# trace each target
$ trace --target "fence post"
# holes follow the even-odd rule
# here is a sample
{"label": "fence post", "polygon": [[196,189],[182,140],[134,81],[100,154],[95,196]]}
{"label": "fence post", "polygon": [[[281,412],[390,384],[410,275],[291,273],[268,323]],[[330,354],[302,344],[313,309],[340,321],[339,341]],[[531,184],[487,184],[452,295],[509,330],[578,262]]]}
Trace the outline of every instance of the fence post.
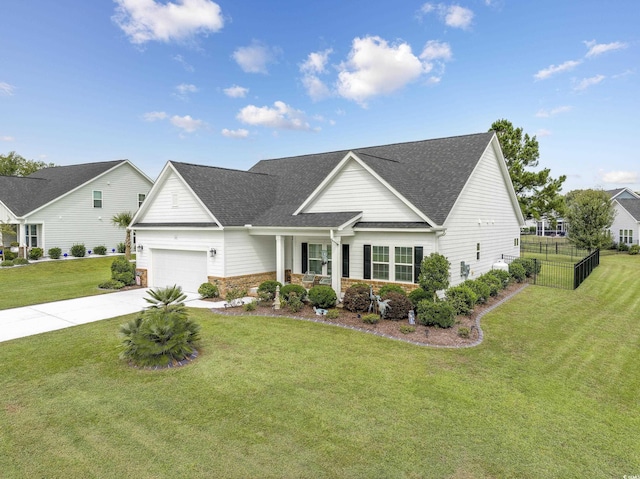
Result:
{"label": "fence post", "polygon": [[533,280],[534,285],[537,284],[537,269],[538,271],[537,265],[538,267],[537,262],[538,262],[537,258],[535,258],[533,259],[534,263],[534,273],[533,277],[534,281]]}

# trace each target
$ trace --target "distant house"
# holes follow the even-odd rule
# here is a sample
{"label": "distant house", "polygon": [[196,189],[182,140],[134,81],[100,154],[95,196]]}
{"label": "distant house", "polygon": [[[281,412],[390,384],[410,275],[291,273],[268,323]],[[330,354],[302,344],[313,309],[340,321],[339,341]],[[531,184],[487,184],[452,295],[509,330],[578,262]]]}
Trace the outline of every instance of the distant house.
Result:
{"label": "distant house", "polygon": [[451,284],[457,284],[488,271],[503,254],[519,256],[520,228],[524,222],[496,134],[486,133],[261,161],[246,171],[168,161],[132,223],[138,239],[137,268],[144,284],[155,287],[177,284],[192,292],[203,282],[217,283],[221,289],[254,287],[266,279],[300,283],[305,272],[313,271],[339,292],[360,281],[379,286],[393,281],[408,290],[415,288],[422,258],[436,251],[446,256],[451,264]]}
{"label": "distant house", "polygon": [[614,222],[610,228],[611,236],[616,243],[629,245],[640,244],[640,196],[628,188],[619,188],[621,189],[609,190],[607,192],[611,197],[616,212],[616,216]]}
{"label": "distant house", "polygon": [[111,250],[124,240],[124,231],[112,224],[111,217],[125,211],[135,212],[142,203],[152,186],[153,181],[127,160],[112,161],[45,168],[25,177],[0,176],[0,221],[14,226],[16,235],[3,235],[3,246],[7,247],[13,241],[19,242],[22,254],[31,247],[42,247],[46,256],[49,248],[58,247],[68,253],[73,244],[84,244],[88,250],[101,245]]}

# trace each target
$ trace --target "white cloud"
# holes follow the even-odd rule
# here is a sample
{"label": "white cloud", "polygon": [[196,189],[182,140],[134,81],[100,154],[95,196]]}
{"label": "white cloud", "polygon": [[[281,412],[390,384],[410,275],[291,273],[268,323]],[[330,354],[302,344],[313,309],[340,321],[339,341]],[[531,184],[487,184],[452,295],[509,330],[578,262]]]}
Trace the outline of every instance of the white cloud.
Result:
{"label": "white cloud", "polygon": [[339,73],[337,83],[337,91],[343,97],[357,102],[364,106],[368,98],[382,94],[388,94],[401,88],[430,70],[433,66],[427,62],[424,63],[412,53],[410,45],[406,43],[390,45],[382,38],[373,35],[373,37],[355,38],[347,60],[339,65]]}
{"label": "white cloud", "polygon": [[176,91],[175,96],[181,99],[186,100],[189,94],[198,92],[198,88],[192,84],[188,84],[182,83],[184,84],[177,85],[175,88]]}
{"label": "white cloud", "polygon": [[538,137],[542,137],[551,136],[551,131],[547,129],[540,129],[536,132],[536,136]]}
{"label": "white cloud", "polygon": [[562,106],[551,109],[552,110],[541,109],[537,112],[535,116],[538,117],[542,118],[551,117],[559,114],[568,112],[572,110],[571,106],[564,105],[566,106]]}
{"label": "white cloud", "polygon": [[244,98],[250,90],[247,88],[236,85],[233,85],[233,86],[223,89],[223,92],[228,96],[232,98]]}
{"label": "white cloud", "polygon": [[276,101],[273,108],[267,106],[259,107],[253,105],[249,105],[240,110],[237,115],[237,119],[244,123],[252,125],[268,127],[277,129],[294,130],[310,130],[311,128],[302,111],[293,108],[281,101]]}
{"label": "white cloud", "polygon": [[431,40],[426,43],[424,48],[420,56],[421,59],[429,61],[436,60],[442,60],[447,61],[452,58],[452,52],[450,47],[448,43]]}
{"label": "white cloud", "polygon": [[204,121],[200,120],[193,119],[190,115],[187,115],[182,117],[175,115],[169,120],[173,125],[185,131],[185,132],[192,133],[204,126]]}
{"label": "white cloud", "polygon": [[15,138],[11,136],[2,136],[1,138],[0,136],[0,141],[3,141],[10,142],[15,140]]}
{"label": "white cloud", "polygon": [[585,57],[589,58],[597,56],[609,51],[612,51],[626,48],[628,44],[621,42],[614,42],[606,44],[597,44],[595,40],[590,41],[585,41],[583,42],[589,49]]}
{"label": "white cloud", "polygon": [[168,42],[176,40],[186,40],[197,34],[206,34],[210,32],[217,32],[223,28],[224,22],[219,5],[209,0],[176,0],[176,2],[161,3],[154,0],[114,0],[117,4],[116,12],[112,19],[127,35],[132,43],[141,44],[151,41],[157,41]]}
{"label": "white cloud", "polygon": [[143,120],[151,122],[159,120],[163,120],[167,118],[167,114],[164,112],[153,111],[155,112],[149,112],[144,114],[143,116]]}
{"label": "white cloud", "polygon": [[301,64],[300,68],[301,72],[306,73],[324,73],[326,70],[326,66],[328,62],[328,57],[333,51],[332,49],[328,49],[320,52],[314,52],[310,53],[305,61]]}
{"label": "white cloud", "polygon": [[423,15],[433,12],[436,12],[442,21],[449,27],[465,29],[469,28],[473,20],[474,14],[472,10],[458,5],[448,5],[441,3],[438,4],[424,3],[419,12]]}
{"label": "white cloud", "polygon": [[249,131],[245,129],[230,130],[225,128],[221,132],[223,136],[230,138],[235,138],[239,139],[248,137],[249,133]]}
{"label": "white cloud", "polygon": [[244,71],[248,73],[257,73],[268,74],[267,64],[276,62],[278,56],[280,52],[278,48],[268,46],[254,40],[251,45],[244,47],[240,47],[235,50],[232,56],[241,68]]}
{"label": "white cloud", "polygon": [[578,82],[574,87],[574,91],[583,91],[592,86],[598,84],[603,81],[606,77],[603,75],[596,75],[596,76],[585,78]]}
{"label": "white cloud", "polygon": [[581,64],[581,61],[577,60],[570,60],[558,65],[551,65],[548,67],[537,72],[533,77],[537,80],[543,80],[548,78],[555,74],[572,70],[572,69]]}
{"label": "white cloud", "polygon": [[320,79],[319,75],[326,72],[326,67],[329,56],[332,52],[331,48],[323,51],[310,53],[305,61],[300,66],[300,70],[303,75],[302,82],[309,96],[314,100],[318,100],[330,96],[331,92],[328,86]]}
{"label": "white cloud", "polygon": [[0,82],[0,95],[11,96],[13,95],[14,88],[15,87],[5,82]]}
{"label": "white cloud", "polygon": [[639,176],[637,172],[627,171],[612,171],[601,174],[603,182],[607,183],[620,184],[634,184],[638,182]]}
{"label": "white cloud", "polygon": [[182,56],[182,55],[179,54],[172,57],[173,60],[181,64],[185,70],[189,72],[193,72],[195,71],[194,67],[187,62]]}

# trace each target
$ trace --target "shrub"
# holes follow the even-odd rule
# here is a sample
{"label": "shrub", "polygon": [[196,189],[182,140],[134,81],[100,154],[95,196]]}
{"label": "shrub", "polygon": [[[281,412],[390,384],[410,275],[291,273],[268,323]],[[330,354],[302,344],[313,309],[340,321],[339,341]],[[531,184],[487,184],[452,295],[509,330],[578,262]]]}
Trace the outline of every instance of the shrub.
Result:
{"label": "shrub", "polygon": [[121,289],[125,287],[125,285],[123,282],[111,279],[98,285],[98,288],[103,289],[117,289],[115,290]]}
{"label": "shrub", "polygon": [[123,257],[118,257],[114,259],[111,265],[111,276],[113,280],[119,281],[127,285],[133,285],[135,282],[135,266],[130,262]]}
{"label": "shrub", "polygon": [[318,285],[311,288],[308,293],[308,297],[313,306],[325,309],[334,307],[336,303],[337,297],[335,292],[330,286],[324,285]]}
{"label": "shrub", "polygon": [[243,304],[243,307],[244,311],[248,312],[255,311],[256,309],[256,303],[253,301]]}
{"label": "shrub", "polygon": [[451,328],[455,323],[455,312],[453,306],[447,301],[433,301],[423,300],[418,304],[417,311],[417,319],[419,323],[428,326],[436,326],[442,328]]}
{"label": "shrub", "polygon": [[33,260],[37,260],[41,258],[44,254],[43,249],[38,247],[34,247],[29,250],[28,255],[29,259]]}
{"label": "shrub", "polygon": [[55,248],[50,248],[48,251],[48,256],[52,259],[59,259],[62,254],[62,252],[61,248],[57,247],[53,247]]}
{"label": "shrub", "polygon": [[304,305],[300,296],[294,291],[290,291],[286,300],[287,307],[291,312],[296,313],[302,309]]}
{"label": "shrub", "polygon": [[16,258],[13,260],[13,264],[16,265],[24,265],[29,264],[29,261],[25,258]]}
{"label": "shrub", "polygon": [[0,267],[10,267],[14,266],[14,264],[13,260],[2,260],[4,261],[0,262]]}
{"label": "shrub", "polygon": [[527,278],[531,277],[535,274],[539,274],[541,270],[542,266],[541,262],[537,261],[532,258],[517,258],[510,264],[520,264],[524,267],[525,273]]}
{"label": "shrub", "polygon": [[473,312],[473,308],[477,301],[477,296],[472,289],[464,285],[461,285],[449,288],[446,292],[447,301],[452,305],[456,315],[469,315]]}
{"label": "shrub", "polygon": [[70,252],[72,256],[77,257],[84,257],[86,254],[86,249],[84,245],[85,244],[74,244],[71,248]]}
{"label": "shrub", "polygon": [[520,283],[524,281],[527,276],[525,268],[521,263],[514,261],[509,264],[509,271],[510,275],[514,278],[516,282]]}
{"label": "shrub", "polygon": [[377,324],[380,320],[380,319],[379,315],[375,314],[369,314],[362,316],[362,319],[363,323],[370,324]]}
{"label": "shrub", "polygon": [[12,260],[16,258],[17,258],[17,254],[5,249],[4,252],[4,256],[5,260],[11,261]]}
{"label": "shrub", "polygon": [[126,247],[125,243],[118,243],[116,248],[117,252],[118,253],[122,254],[125,253],[126,249]]}
{"label": "shrub", "polygon": [[478,278],[476,281],[483,282],[489,287],[490,291],[490,296],[494,297],[498,295],[499,292],[502,288],[502,284],[501,280],[494,275],[487,273]]}
{"label": "shrub", "polygon": [[502,289],[506,288],[509,284],[511,280],[511,276],[509,272],[508,271],[500,270],[496,270],[494,269],[484,274],[495,276],[498,280],[500,280],[501,285],[501,289]]}
{"label": "shrub", "polygon": [[281,297],[288,301],[290,297],[291,293],[295,293],[299,300],[302,301],[307,294],[307,290],[303,286],[295,284],[288,284],[280,288],[280,293]]}
{"label": "shrub", "polygon": [[404,334],[408,334],[416,331],[416,329],[414,326],[406,325],[400,325],[400,329],[399,327],[400,332]]}
{"label": "shrub", "polygon": [[102,255],[106,255],[107,250],[105,246],[96,246],[93,251],[95,253],[93,254]]}
{"label": "shrub", "polygon": [[279,282],[275,280],[268,280],[261,283],[258,287],[257,292],[259,297],[264,301],[273,300],[275,297],[275,293],[278,286],[282,289],[283,285]]}
{"label": "shrub", "polygon": [[232,288],[227,291],[225,295],[225,300],[228,302],[237,299],[243,298],[247,295],[247,291],[246,289],[238,288]]}
{"label": "shrub", "polygon": [[384,300],[389,300],[389,307],[386,312],[385,319],[394,320],[401,320],[407,318],[409,313],[414,307],[410,299],[404,294],[399,293],[392,291],[385,294],[382,298]]}
{"label": "shrub", "polygon": [[338,309],[329,309],[326,315],[327,320],[328,319],[335,319],[339,318],[340,314],[340,313]]}
{"label": "shrub", "polygon": [[361,283],[353,285],[346,290],[343,300],[343,305],[346,310],[353,312],[362,312],[367,311],[371,302],[370,297],[370,290],[368,285]]}
{"label": "shrub", "polygon": [[408,297],[411,301],[415,307],[421,301],[426,299],[427,300],[433,301],[433,295],[429,294],[425,290],[421,288],[417,288],[409,293]]}
{"label": "shrub", "polygon": [[121,326],[120,331],[122,340],[120,357],[135,366],[153,368],[174,366],[185,360],[192,358],[196,353],[196,345],[199,338],[200,326],[189,318],[184,303],[185,296],[178,285],[164,289],[151,290],[148,294],[152,297],[144,299],[151,305],[132,321]]}
{"label": "shrub", "polygon": [[459,327],[457,333],[461,338],[465,338],[465,339],[470,337],[470,328],[466,327]]}
{"label": "shrub", "polygon": [[429,256],[424,258],[421,264],[421,268],[418,280],[419,283],[422,288],[433,296],[437,290],[447,289],[449,285],[449,274],[450,262],[442,255],[438,253],[431,253]]}
{"label": "shrub", "polygon": [[201,284],[198,289],[198,292],[202,298],[213,298],[219,296],[219,291],[217,286],[213,284],[207,282]]}
{"label": "shrub", "polygon": [[383,286],[379,290],[378,294],[384,299],[385,295],[388,293],[393,292],[401,294],[404,296],[408,296],[407,295],[403,288],[400,286],[396,284],[387,284]]}
{"label": "shrub", "polygon": [[625,252],[629,251],[629,246],[625,243],[619,243],[618,246],[618,251]]}
{"label": "shrub", "polygon": [[640,245],[636,244],[633,244],[629,249],[629,254],[632,255],[636,255],[640,253]]}
{"label": "shrub", "polygon": [[477,303],[482,304],[487,302],[491,295],[491,289],[487,283],[482,281],[478,279],[479,280],[467,280],[461,284],[468,287],[477,295]]}

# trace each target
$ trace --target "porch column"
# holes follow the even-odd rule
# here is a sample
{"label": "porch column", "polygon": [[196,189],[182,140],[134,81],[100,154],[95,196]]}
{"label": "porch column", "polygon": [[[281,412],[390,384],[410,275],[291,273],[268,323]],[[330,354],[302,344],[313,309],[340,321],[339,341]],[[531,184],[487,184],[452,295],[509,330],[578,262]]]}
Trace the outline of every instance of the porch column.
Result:
{"label": "porch column", "polygon": [[330,233],[331,240],[332,256],[332,266],[331,285],[337,295],[339,300],[341,290],[342,262],[341,239],[342,238],[333,236],[333,230]]}
{"label": "porch column", "polygon": [[276,235],[276,280],[282,284],[284,284],[285,280],[285,250],[284,252],[285,243],[284,239],[282,235]]}
{"label": "porch column", "polygon": [[[16,240],[19,244],[20,251],[23,251],[23,256],[21,257],[27,258],[27,254],[26,235],[26,228],[24,222],[19,222],[16,229],[17,235]],[[18,253],[18,257],[20,257],[20,253]]]}

